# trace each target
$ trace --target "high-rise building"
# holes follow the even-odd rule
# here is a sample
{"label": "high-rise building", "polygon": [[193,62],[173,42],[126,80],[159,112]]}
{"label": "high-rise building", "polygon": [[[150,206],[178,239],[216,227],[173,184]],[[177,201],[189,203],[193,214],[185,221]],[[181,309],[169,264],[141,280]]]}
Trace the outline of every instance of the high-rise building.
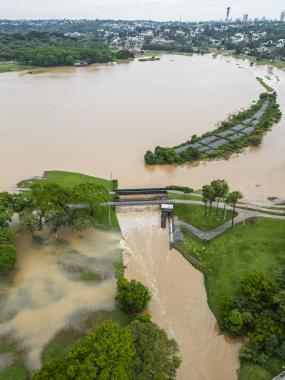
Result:
{"label": "high-rise building", "polygon": [[245,24],[248,20],[248,14],[244,14],[243,18],[243,22],[245,22]]}
{"label": "high-rise building", "polygon": [[285,11],[284,9],[281,13],[280,20],[281,21],[285,21]]}
{"label": "high-rise building", "polygon": [[227,7],[226,12],[226,21],[228,21],[230,13],[231,7]]}

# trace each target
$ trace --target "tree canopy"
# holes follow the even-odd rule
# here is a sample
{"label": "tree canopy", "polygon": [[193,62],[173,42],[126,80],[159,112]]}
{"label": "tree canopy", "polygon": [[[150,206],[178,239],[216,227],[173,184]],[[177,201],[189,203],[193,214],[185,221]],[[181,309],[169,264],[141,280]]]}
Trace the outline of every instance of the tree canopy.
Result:
{"label": "tree canopy", "polygon": [[118,293],[116,298],[120,307],[127,313],[137,313],[143,310],[148,304],[151,298],[150,292],[146,286],[139,282],[134,280],[129,281],[124,278],[119,279],[117,285]]}

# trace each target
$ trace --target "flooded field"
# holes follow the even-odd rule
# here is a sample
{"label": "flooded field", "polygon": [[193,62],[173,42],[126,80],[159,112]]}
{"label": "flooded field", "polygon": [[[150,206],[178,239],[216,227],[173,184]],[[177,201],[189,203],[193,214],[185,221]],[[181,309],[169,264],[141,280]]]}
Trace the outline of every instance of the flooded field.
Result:
{"label": "flooded field", "polygon": [[266,81],[277,90],[282,110],[285,114],[285,72],[267,67],[251,67],[247,61],[240,61],[224,57],[162,55],[160,62],[133,62],[117,65],[77,68],[49,69],[40,74],[8,73],[0,74],[0,190],[9,189],[20,180],[53,169],[76,171],[107,178],[118,178],[121,187],[160,186],[168,184],[187,185],[197,188],[214,178],[225,178],[232,186],[241,190],[250,198],[270,196],[285,196],[285,118],[267,134],[260,149],[248,149],[243,153],[226,161],[218,161],[180,167],[148,167],[144,165],[143,155],[147,149],[153,149],[156,145],[172,146],[188,140],[193,134],[199,135],[214,128],[217,122],[223,120],[230,114],[250,105],[264,90],[256,80],[256,76],[266,77]]}
{"label": "flooded field", "polygon": [[119,242],[120,238],[119,234],[97,230],[89,230],[82,239],[68,230],[63,230],[58,241],[43,239],[31,240],[30,236],[22,235],[17,238],[18,256],[17,266],[13,272],[0,277],[0,340],[9,337],[23,353],[25,363],[30,370],[40,367],[43,348],[47,345],[57,332],[67,327],[78,316],[83,313],[90,318],[90,312],[101,310],[113,310],[115,306],[116,283],[113,263],[120,256]]}
{"label": "flooded field", "polygon": [[124,239],[121,244],[124,251],[124,263],[127,267],[125,274],[127,278],[140,280],[146,284],[151,290],[153,297],[149,307],[149,311],[154,321],[176,340],[180,348],[182,363],[177,376],[177,380],[232,380],[237,379],[237,370],[239,366],[238,352],[241,346],[239,342],[231,340],[220,333],[215,318],[208,305],[203,275],[188,263],[177,251],[169,249],[168,238],[168,231],[160,229],[160,214],[158,210],[142,208],[127,210],[123,208],[117,214]]}

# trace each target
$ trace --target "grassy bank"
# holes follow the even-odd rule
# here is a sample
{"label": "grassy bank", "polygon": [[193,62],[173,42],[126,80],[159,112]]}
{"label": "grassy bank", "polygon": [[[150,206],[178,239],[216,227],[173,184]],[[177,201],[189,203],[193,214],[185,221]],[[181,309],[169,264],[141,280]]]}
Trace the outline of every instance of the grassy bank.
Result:
{"label": "grassy bank", "polygon": [[[24,188],[30,188],[34,184],[42,180],[44,183],[60,185],[70,189],[78,185],[88,183],[96,185],[105,187],[107,191],[111,191],[115,189],[117,185],[117,181],[112,181],[79,173],[61,171],[45,171],[42,179],[38,178],[25,180],[19,183],[17,187]],[[95,220],[95,225],[99,227],[117,230],[119,230],[119,225],[115,214],[112,208],[106,206],[102,208],[102,212],[96,215]]]}
{"label": "grassy bank", "polygon": [[26,65],[15,63],[0,63],[0,73],[11,72],[18,71],[29,70],[34,68],[35,67],[30,65]]}
{"label": "grassy bank", "polygon": [[185,204],[174,204],[174,211],[175,215],[181,220],[192,225],[197,228],[203,231],[209,231],[223,224],[232,218],[232,211],[227,211],[224,219],[224,210],[220,209],[212,208],[212,212],[209,211],[209,206],[207,209],[207,218],[205,218],[205,209],[203,205]]}
{"label": "grassy bank", "polygon": [[88,183],[99,185],[105,187],[108,191],[112,191],[114,189],[114,185],[112,181],[104,179],[83,174],[79,173],[63,171],[45,171],[42,179],[30,179],[22,181],[18,184],[18,187],[23,188],[30,188],[32,184],[33,184],[39,181],[45,181],[45,183],[52,183],[64,186],[65,187],[71,188],[78,185]]}
{"label": "grassy bank", "polygon": [[[238,225],[219,236],[209,243],[204,243],[195,239],[188,233],[184,231],[185,240],[184,244],[179,245],[179,249],[183,250],[184,254],[192,256],[206,266],[198,268],[204,273],[209,305],[219,322],[221,319],[221,300],[226,296],[236,295],[237,291],[237,286],[245,274],[254,271],[264,272],[270,274],[274,271],[285,266],[285,221],[281,220],[272,220],[264,218],[250,219],[245,225]],[[240,374],[240,380],[270,380],[274,376],[282,371],[282,363],[277,359],[271,359],[264,367],[251,364],[252,363],[242,363]]]}
{"label": "grassy bank", "polygon": [[256,77],[257,81],[269,92],[273,92],[275,90],[271,87],[266,83],[265,82],[262,78],[258,77]]}

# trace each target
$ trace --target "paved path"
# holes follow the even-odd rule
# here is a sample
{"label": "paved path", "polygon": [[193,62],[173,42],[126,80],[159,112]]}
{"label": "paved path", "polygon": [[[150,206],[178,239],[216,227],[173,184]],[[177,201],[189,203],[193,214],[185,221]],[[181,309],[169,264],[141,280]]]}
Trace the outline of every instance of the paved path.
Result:
{"label": "paved path", "polygon": [[[198,238],[202,240],[209,241],[213,239],[217,236],[221,234],[232,227],[232,220],[228,221],[222,225],[213,230],[209,231],[202,231],[188,223],[176,219],[175,224],[177,226],[182,227]],[[262,217],[274,219],[278,219],[285,220],[285,216],[265,214],[261,212],[257,211],[251,211],[239,209],[235,209],[238,214],[234,219],[234,225],[241,223],[250,218],[257,217]]]}

